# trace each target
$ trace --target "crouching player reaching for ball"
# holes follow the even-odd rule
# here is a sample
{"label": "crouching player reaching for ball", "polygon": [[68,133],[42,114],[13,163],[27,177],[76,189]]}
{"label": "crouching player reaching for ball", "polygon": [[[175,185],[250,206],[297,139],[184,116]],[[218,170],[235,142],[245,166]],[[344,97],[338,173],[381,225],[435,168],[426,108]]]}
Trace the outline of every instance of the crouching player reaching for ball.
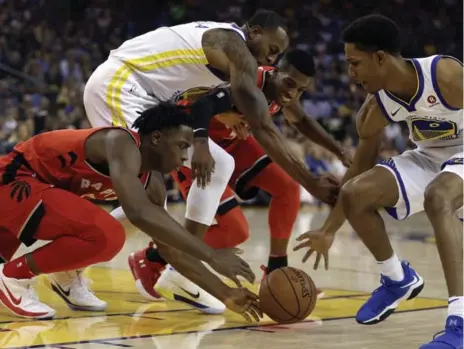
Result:
{"label": "crouching player reaching for ball", "polygon": [[[107,127],[83,130],[60,130],[39,135],[17,145],[11,153],[0,158],[0,227],[0,256],[5,263],[0,266],[0,302],[14,314],[25,318],[49,318],[55,316],[55,310],[40,301],[32,287],[34,276],[79,269],[97,263],[111,260],[121,249],[125,240],[125,233],[121,224],[107,212],[85,199],[119,200],[130,222],[151,237],[158,245],[161,255],[186,276],[249,320],[253,318],[259,320],[260,313],[256,295],[243,288],[231,289],[205,268],[201,261],[208,263],[216,271],[240,284],[237,275],[253,282],[254,276],[249,267],[232,249],[215,250],[190,234],[167,213],[164,207],[166,193],[161,173],[167,173],[181,166],[187,158],[187,150],[193,141],[192,116],[182,107],[164,102],[140,114],[134,125],[138,132],[121,128]],[[50,243],[20,257],[10,260],[20,245],[32,246],[38,240],[50,241]],[[73,302],[73,297],[66,298],[70,308],[81,308]]]}

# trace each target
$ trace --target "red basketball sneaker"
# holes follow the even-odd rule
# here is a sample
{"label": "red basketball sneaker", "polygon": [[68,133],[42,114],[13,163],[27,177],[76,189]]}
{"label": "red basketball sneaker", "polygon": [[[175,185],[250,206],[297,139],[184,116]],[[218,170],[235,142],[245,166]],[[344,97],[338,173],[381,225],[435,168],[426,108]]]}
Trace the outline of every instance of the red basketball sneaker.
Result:
{"label": "red basketball sneaker", "polygon": [[[320,288],[316,288],[317,296],[318,299],[322,299],[324,296],[324,292]],[[262,266],[260,267],[263,272],[263,276],[261,280],[263,280],[267,275],[268,274],[267,267],[263,266],[265,265],[260,265]],[[258,289],[259,291],[259,288]]]}
{"label": "red basketball sneaker", "polygon": [[148,248],[143,249],[131,254],[128,258],[128,263],[136,284],[136,288],[143,297],[153,301],[161,301],[164,299],[155,291],[154,287],[166,266],[155,262],[151,262],[147,259],[146,254],[147,249],[152,247],[152,243]]}

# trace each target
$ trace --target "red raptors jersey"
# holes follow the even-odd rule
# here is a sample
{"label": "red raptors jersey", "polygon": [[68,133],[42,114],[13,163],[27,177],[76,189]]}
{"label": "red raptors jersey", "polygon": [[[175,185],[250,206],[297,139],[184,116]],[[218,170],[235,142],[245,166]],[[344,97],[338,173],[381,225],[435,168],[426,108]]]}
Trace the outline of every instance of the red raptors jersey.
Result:
{"label": "red raptors jersey", "polygon": [[[212,140],[219,144],[225,141],[229,141],[235,139],[236,135],[232,130],[218,120],[214,118],[210,121],[209,130],[209,135]],[[266,80],[269,76],[269,72],[276,70],[274,67],[266,66],[261,66],[258,68],[257,85],[262,91],[264,87]],[[273,100],[269,105],[269,112],[271,116],[275,115],[282,108]]]}
{"label": "red raptors jersey", "polygon": [[[25,176],[34,176],[43,181],[54,186],[74,193],[84,198],[109,201],[117,200],[108,171],[108,166],[104,164],[93,165],[87,161],[85,151],[85,143],[88,137],[105,128],[96,128],[80,130],[61,130],[43,133],[15,146],[13,152],[4,157],[0,158],[0,172],[8,171],[8,165],[14,161],[18,161],[18,155],[22,155],[20,168],[15,171],[16,177]],[[137,133],[123,129],[131,134],[136,144],[140,146],[140,139]],[[149,174],[145,173],[140,175],[141,180],[144,185],[148,184]]]}

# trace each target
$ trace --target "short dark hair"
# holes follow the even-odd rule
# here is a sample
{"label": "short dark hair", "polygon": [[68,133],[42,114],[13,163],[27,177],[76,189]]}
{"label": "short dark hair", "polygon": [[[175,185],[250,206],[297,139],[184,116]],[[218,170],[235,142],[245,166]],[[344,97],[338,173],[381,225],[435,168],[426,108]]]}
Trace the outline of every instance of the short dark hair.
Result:
{"label": "short dark hair", "polygon": [[362,51],[375,51],[382,50],[394,55],[400,54],[401,50],[400,29],[394,21],[387,17],[377,14],[373,14],[361,17],[352,22],[344,29],[342,37],[344,42],[355,44],[358,49]]}
{"label": "short dark hair", "polygon": [[271,10],[260,9],[248,20],[247,24],[250,26],[259,26],[263,29],[277,30],[280,26],[281,27],[286,30],[287,30],[286,26],[285,19],[276,12]]}
{"label": "short dark hair", "polygon": [[313,77],[315,73],[315,65],[313,57],[308,53],[302,50],[298,49],[294,49],[287,52],[282,58],[279,62],[279,67],[284,68],[291,65],[301,73],[309,77]]}
{"label": "short dark hair", "polygon": [[189,109],[171,102],[160,102],[159,104],[142,112],[140,116],[134,121],[133,128],[137,129],[138,133],[142,135],[150,134],[155,131],[160,131],[165,129],[174,128],[181,126],[185,126],[192,127],[193,123],[193,119],[188,110]]}

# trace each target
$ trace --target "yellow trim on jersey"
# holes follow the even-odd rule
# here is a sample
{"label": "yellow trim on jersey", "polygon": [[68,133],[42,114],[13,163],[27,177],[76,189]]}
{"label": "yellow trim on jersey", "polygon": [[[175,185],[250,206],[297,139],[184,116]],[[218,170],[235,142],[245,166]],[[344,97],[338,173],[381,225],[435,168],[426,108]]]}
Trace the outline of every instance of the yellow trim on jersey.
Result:
{"label": "yellow trim on jersey", "polygon": [[[124,60],[125,63],[137,70],[145,72],[162,68],[170,67],[174,65],[185,64],[207,64],[208,62],[202,48],[198,49],[182,49],[167,51],[135,59]],[[176,63],[171,63],[171,61],[175,61]]]}
{"label": "yellow trim on jersey", "polygon": [[143,72],[147,72],[155,70],[174,66],[195,64],[202,65],[208,64],[208,62],[202,48],[198,49],[182,49],[163,52],[156,54],[134,59],[124,60],[124,65],[116,71],[108,86],[106,100],[110,110],[113,126],[127,127],[121,105],[121,93],[123,87],[133,70],[137,70]]}
{"label": "yellow trim on jersey", "polygon": [[112,126],[127,127],[124,116],[122,110],[120,97],[121,91],[123,86],[131,72],[130,68],[126,65],[122,65],[116,72],[111,79],[107,89],[106,97],[106,101],[109,108],[112,120]]}

